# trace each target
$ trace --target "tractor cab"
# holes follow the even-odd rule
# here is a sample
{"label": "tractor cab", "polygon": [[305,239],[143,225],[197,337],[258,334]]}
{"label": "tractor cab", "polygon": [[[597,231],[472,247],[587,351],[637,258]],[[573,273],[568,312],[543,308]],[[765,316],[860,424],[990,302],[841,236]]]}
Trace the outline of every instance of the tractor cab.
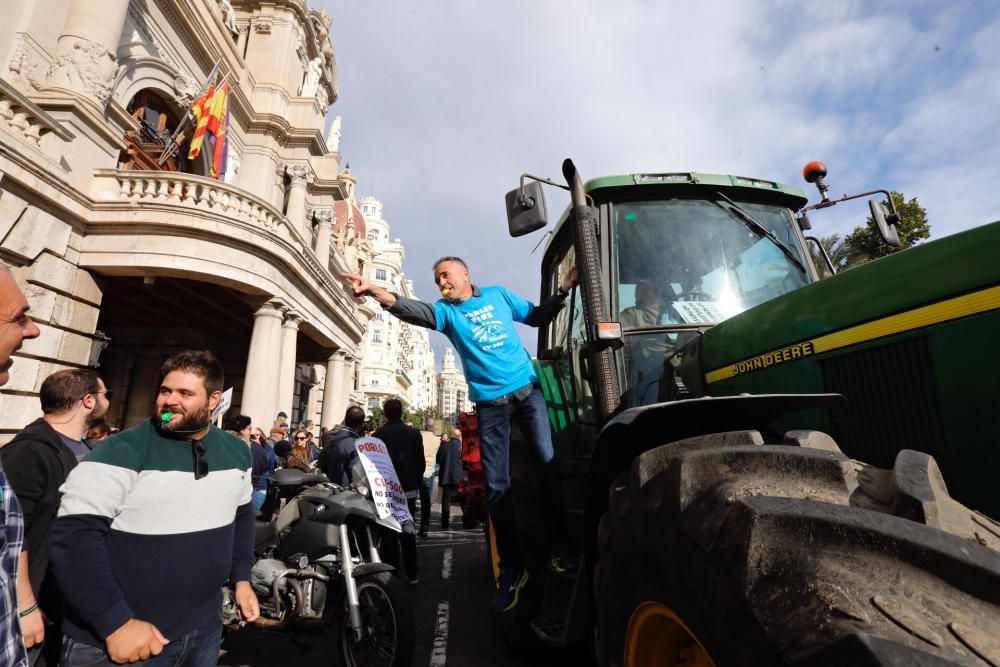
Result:
{"label": "tractor cab", "polygon": [[[587,183],[584,189],[597,214],[600,287],[607,308],[610,336],[618,338],[612,364],[618,390],[616,405],[620,409],[681,398],[686,394],[683,381],[673,370],[668,359],[701,332],[752,307],[818,280],[799,221],[793,216],[807,201],[801,190],[774,182],[727,175],[685,173],[677,174],[638,174],[600,178]],[[566,360],[579,367],[573,377],[589,377],[588,358],[595,342],[588,341],[580,292],[578,288],[566,313],[544,332],[539,351],[540,360],[571,351]],[[545,204],[536,180],[508,194],[508,218],[512,236],[530,232],[544,224]],[[557,285],[571,266],[587,264],[577,261],[568,210],[553,232],[543,263],[546,284]]]}
{"label": "tractor cab", "polygon": [[611,315],[621,326],[624,344],[622,348],[622,408],[676,399],[685,392],[682,380],[673,377],[668,360],[676,350],[702,331],[749,308],[806,285],[816,279],[800,234],[788,208],[774,203],[739,201],[719,192],[711,198],[681,198],[607,203],[612,251]]}

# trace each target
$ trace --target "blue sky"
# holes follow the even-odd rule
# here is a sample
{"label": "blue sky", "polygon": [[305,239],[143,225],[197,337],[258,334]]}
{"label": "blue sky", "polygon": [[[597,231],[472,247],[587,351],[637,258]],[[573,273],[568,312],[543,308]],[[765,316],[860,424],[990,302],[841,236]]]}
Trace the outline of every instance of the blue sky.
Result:
{"label": "blue sky", "polygon": [[[541,250],[531,253],[542,232],[516,240],[507,236],[503,197],[523,171],[558,178],[562,158],[572,157],[585,177],[630,172],[703,171],[755,176],[805,187],[799,172],[806,161],[820,158],[828,164],[831,195],[883,187],[917,197],[927,210],[934,238],[1000,218],[1000,205],[992,195],[1000,184],[992,166],[1000,146],[1000,2],[902,2],[598,2],[338,2],[312,0],[333,16],[331,32],[340,75],[340,98],[329,114],[343,116],[341,153],[359,179],[359,194],[373,194],[384,203],[384,216],[406,247],[405,269],[422,299],[436,299],[429,266],[439,255],[458,254],[469,262],[474,282],[502,283],[535,301]],[[863,222],[868,208],[858,203],[811,216],[817,234],[844,233]],[[561,191],[550,190],[547,196],[553,214],[567,203]],[[532,354],[535,339],[523,336]],[[440,352],[444,338],[432,335]]]}

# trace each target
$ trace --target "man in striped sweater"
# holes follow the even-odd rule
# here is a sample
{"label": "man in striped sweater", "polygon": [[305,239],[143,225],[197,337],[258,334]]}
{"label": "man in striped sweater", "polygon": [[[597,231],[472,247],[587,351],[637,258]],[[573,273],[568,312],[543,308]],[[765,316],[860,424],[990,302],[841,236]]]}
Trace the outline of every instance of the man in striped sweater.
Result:
{"label": "man in striped sweater", "polygon": [[210,425],[210,414],[220,399],[223,385],[222,366],[211,352],[184,351],[169,358],[162,364],[154,417],[106,439],[81,461],[64,483],[61,506],[53,528],[51,551],[52,567],[67,603],[63,665],[91,665],[132,662],[160,655],[170,663],[198,667],[216,664],[221,636],[220,589],[232,581],[242,618],[250,622],[259,615],[257,600],[249,584],[253,555],[254,514],[251,503],[251,458],[245,442]]}

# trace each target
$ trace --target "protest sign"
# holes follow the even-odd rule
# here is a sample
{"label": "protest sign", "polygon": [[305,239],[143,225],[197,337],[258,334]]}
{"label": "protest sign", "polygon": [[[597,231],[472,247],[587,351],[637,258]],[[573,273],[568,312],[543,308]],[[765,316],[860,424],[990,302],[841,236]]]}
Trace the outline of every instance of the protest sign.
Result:
{"label": "protest sign", "polygon": [[392,517],[397,523],[413,522],[402,485],[399,480],[384,442],[378,438],[366,437],[355,440],[355,446],[369,482],[369,487],[380,518],[385,519]]}

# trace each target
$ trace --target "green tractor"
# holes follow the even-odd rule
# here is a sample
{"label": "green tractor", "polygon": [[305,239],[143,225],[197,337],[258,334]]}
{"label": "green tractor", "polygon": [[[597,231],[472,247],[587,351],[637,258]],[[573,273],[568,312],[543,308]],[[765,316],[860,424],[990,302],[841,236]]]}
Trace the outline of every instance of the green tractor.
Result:
{"label": "green tractor", "polygon": [[[808,211],[884,190],[829,200],[821,163],[807,164],[806,179],[820,186],[821,202],[810,207],[802,190],[766,180],[698,173],[635,174],[582,181],[570,160],[564,162],[565,186],[526,174],[507,196],[508,224],[515,237],[547,224],[541,181],[568,189],[572,203],[552,232],[542,263],[541,299],[548,298],[575,264],[581,276],[561,314],[539,332],[536,367],[546,396],[569,525],[583,559],[575,576],[548,574],[531,461],[515,437],[511,449],[514,496],[523,550],[540,555],[532,564],[535,585],[511,615],[501,618],[514,645],[592,646],[600,665],[1000,665],[1000,523],[1000,493],[994,490],[1000,477],[1000,357],[992,346],[1000,333],[1000,221],[922,245],[820,280],[808,250]],[[887,243],[895,242],[894,210],[872,199],[871,213]]]}

